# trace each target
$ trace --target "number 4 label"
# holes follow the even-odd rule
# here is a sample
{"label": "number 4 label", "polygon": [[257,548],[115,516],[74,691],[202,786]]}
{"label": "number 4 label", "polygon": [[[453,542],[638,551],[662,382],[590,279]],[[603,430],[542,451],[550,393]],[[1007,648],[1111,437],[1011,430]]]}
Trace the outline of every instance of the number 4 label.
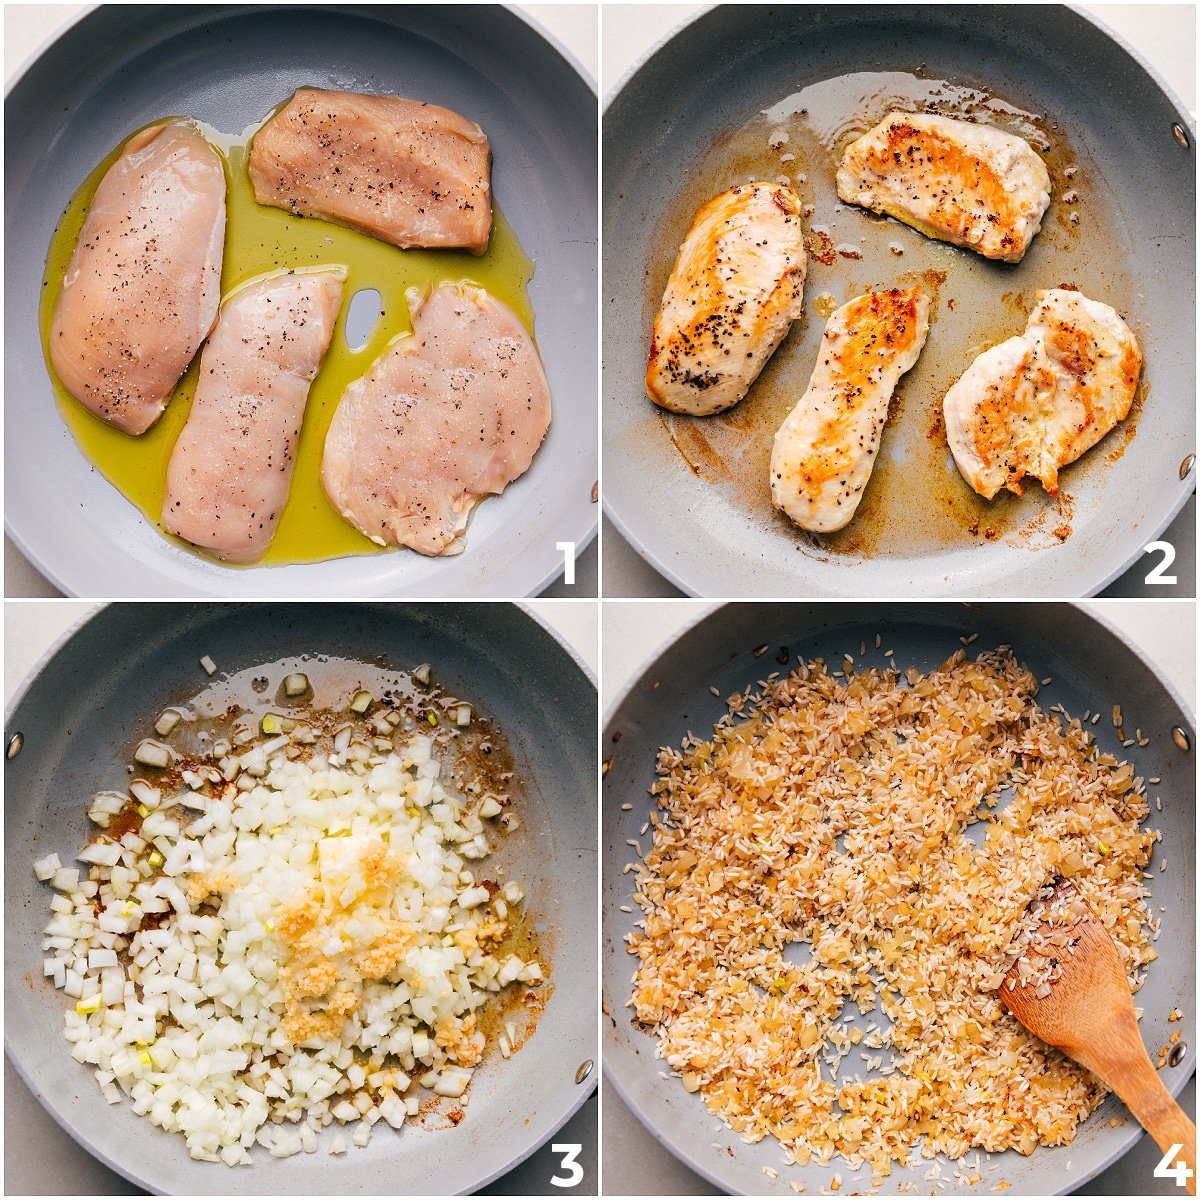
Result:
{"label": "number 4 label", "polygon": [[571,1144],[553,1144],[551,1148],[552,1152],[563,1155],[562,1169],[567,1172],[567,1176],[552,1175],[549,1181],[552,1185],[562,1188],[571,1188],[577,1186],[583,1178],[584,1174],[583,1169],[576,1160],[583,1149],[580,1143]]}
{"label": "number 4 label", "polygon": [[1178,1187],[1187,1187],[1187,1181],[1194,1175],[1193,1170],[1187,1166],[1186,1161],[1181,1157],[1176,1165],[1172,1167],[1170,1163],[1183,1148],[1182,1144],[1173,1144],[1154,1169],[1153,1174],[1155,1178],[1166,1178],[1173,1179]]}
{"label": "number 4 label", "polygon": [[1155,541],[1146,545],[1144,553],[1161,553],[1164,558],[1145,577],[1145,584],[1174,585],[1178,580],[1175,575],[1165,575],[1164,573],[1172,564],[1176,555],[1175,547],[1170,543],[1165,541]]}

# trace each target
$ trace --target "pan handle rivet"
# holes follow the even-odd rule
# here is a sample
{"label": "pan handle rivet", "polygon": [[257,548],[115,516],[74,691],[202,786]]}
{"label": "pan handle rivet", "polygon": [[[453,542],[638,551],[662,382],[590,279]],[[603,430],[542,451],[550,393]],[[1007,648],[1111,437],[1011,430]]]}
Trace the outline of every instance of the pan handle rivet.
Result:
{"label": "pan handle rivet", "polygon": [[14,759],[21,751],[23,747],[23,734],[19,732],[12,734],[7,744],[6,751],[6,758],[10,760]]}
{"label": "pan handle rivet", "polygon": [[1172,131],[1177,142],[1185,148],[1190,148],[1190,141],[1187,132],[1179,123],[1172,124]]}
{"label": "pan handle rivet", "polygon": [[1167,1060],[1169,1067],[1177,1067],[1182,1060],[1186,1051],[1186,1043],[1180,1042],[1174,1046],[1169,1055]]}
{"label": "pan handle rivet", "polygon": [[576,1073],[575,1078],[576,1084],[581,1084],[589,1077],[594,1067],[594,1061],[589,1059],[583,1062],[579,1067]]}
{"label": "pan handle rivet", "polygon": [[1179,477],[1182,481],[1191,472],[1195,464],[1196,458],[1195,454],[1189,454],[1180,464],[1179,473]]}
{"label": "pan handle rivet", "polygon": [[1187,733],[1179,726],[1174,726],[1171,731],[1174,742],[1182,751],[1186,752],[1190,750],[1190,739]]}

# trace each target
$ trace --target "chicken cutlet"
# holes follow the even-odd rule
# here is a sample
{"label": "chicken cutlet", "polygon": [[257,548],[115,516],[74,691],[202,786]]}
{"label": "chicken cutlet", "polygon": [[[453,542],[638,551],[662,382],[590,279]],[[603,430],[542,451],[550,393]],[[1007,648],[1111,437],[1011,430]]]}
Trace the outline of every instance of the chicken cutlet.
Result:
{"label": "chicken cutlet", "polygon": [[859,505],[878,452],[892,394],[900,377],[916,363],[929,331],[929,301],[919,285],[910,289],[868,293],[849,301],[829,317],[808,389],[775,435],[770,468],[772,502],[805,530],[831,533],[848,525]]}
{"label": "chicken cutlet", "polygon": [[681,247],[654,323],[646,379],[647,394],[659,407],[700,417],[723,411],[740,402],[796,318],[801,315],[807,261],[801,219],[801,203],[793,188],[776,183],[749,183],[732,188],[701,206]]}
{"label": "chicken cutlet", "polygon": [[490,146],[481,127],[449,109],[411,99],[302,87],[254,134],[247,166],[257,202],[308,217],[318,217],[344,224],[403,248],[464,248],[478,255],[486,251],[491,229]]}
{"label": "chicken cutlet", "polygon": [[202,351],[199,382],[189,415],[169,461],[162,515],[163,528],[229,562],[254,563],[267,551],[288,497],[298,439],[311,384],[328,349],[341,304],[346,267],[332,266],[275,272],[243,284],[225,300],[216,328]]}
{"label": "chicken cutlet", "polygon": [[534,342],[515,313],[484,290],[465,283],[441,283],[424,295],[416,288],[406,292],[414,330],[391,345],[364,376],[347,389],[333,417],[325,444],[320,480],[333,506],[350,522],[379,545],[406,546],[430,556],[460,554],[465,547],[464,533],[471,510],[486,495],[499,493],[528,469],[550,423],[550,394]]}
{"label": "chicken cutlet", "polygon": [[931,114],[894,112],[847,147],[835,177],[841,200],[896,218],[929,237],[971,249],[988,258],[1017,264],[1038,232],[1051,195],[1051,180],[1042,160],[1025,139],[987,126]]}
{"label": "chicken cutlet", "polygon": [[215,321],[219,304],[226,208],[226,183],[222,159],[188,120],[155,124],[130,138],[97,187],[69,264],[53,315],[49,348],[52,368],[66,390],[97,416],[129,434],[140,435],[154,424]]}
{"label": "chicken cutlet", "polygon": [[1020,496],[1024,476],[1036,477],[1051,496],[1058,492],[1058,472],[1086,452],[1127,416],[1134,400],[1143,358],[1135,335],[1114,309],[1068,288],[1040,291],[1024,333],[990,349],[976,359],[945,396],[943,404],[947,438],[958,469],[970,487],[990,501],[1003,487]]}

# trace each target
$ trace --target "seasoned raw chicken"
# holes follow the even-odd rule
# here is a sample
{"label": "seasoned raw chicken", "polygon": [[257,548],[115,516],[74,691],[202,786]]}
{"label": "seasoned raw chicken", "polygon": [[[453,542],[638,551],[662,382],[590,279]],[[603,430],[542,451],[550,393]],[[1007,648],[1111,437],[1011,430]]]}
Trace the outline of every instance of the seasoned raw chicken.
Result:
{"label": "seasoned raw chicken", "polygon": [[65,388],[96,415],[130,434],[141,434],[158,419],[178,381],[214,324],[219,303],[225,220],[226,182],[221,158],[188,121],[175,121],[150,127],[131,137],[96,191],[68,268],[50,329],[51,366]]}
{"label": "seasoned raw chicken", "polygon": [[479,126],[447,108],[393,96],[370,95],[303,87],[253,136],[248,169],[258,202],[345,224],[400,247],[463,248],[480,255],[487,249],[491,224],[489,141]]}
{"label": "seasoned raw chicken", "polygon": [[550,395],[535,345],[517,315],[482,289],[467,284],[441,283],[425,297],[415,288],[407,292],[414,332],[391,345],[365,376],[346,389],[326,437],[321,479],[331,503],[349,521],[377,543],[408,546],[426,555],[453,555],[463,551],[465,526],[474,504],[487,494],[498,493],[527,470],[550,424]]}
{"label": "seasoned raw chicken", "polygon": [[821,533],[842,529],[853,517],[873,468],[893,392],[900,377],[916,363],[929,330],[929,302],[920,286],[909,289],[862,294],[837,310],[829,317],[809,387],[775,436],[770,470],[773,503],[801,527]]}
{"label": "seasoned raw chicken", "polygon": [[936,115],[892,112],[878,125],[848,146],[835,178],[840,199],[894,217],[928,236],[971,249],[989,258],[1018,263],[1038,231],[1050,199],[1051,183],[1044,163],[1025,139],[990,127]]}
{"label": "seasoned raw chicken", "polygon": [[732,188],[709,201],[698,212],[680,250],[654,324],[646,380],[648,394],[658,406],[699,417],[731,408],[742,398],[801,311],[807,261],[803,240],[800,199],[790,187],[776,183],[751,183]]}
{"label": "seasoned raw chicken", "polygon": [[960,472],[973,489],[990,500],[1003,487],[1020,496],[1023,476],[1037,477],[1049,494],[1056,494],[1058,471],[1082,455],[1129,414],[1141,370],[1141,353],[1135,336],[1113,308],[1069,289],[1041,291],[1024,333],[990,349],[978,357],[944,397],[944,414],[948,441]]}
{"label": "seasoned raw chicken", "polygon": [[333,266],[274,272],[241,285],[225,300],[217,326],[202,352],[199,382],[187,421],[174,448],[168,469],[162,518],[163,528],[229,562],[256,562],[267,550],[288,497],[296,446],[310,388],[328,348],[340,308],[346,267]]}

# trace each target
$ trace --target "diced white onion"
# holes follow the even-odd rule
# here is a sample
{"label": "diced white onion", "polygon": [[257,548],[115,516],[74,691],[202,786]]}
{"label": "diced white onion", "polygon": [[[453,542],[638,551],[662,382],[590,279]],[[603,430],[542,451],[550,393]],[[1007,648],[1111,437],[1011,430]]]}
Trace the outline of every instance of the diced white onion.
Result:
{"label": "diced white onion", "polygon": [[150,739],[144,739],[136,748],[134,754],[135,761],[143,765],[164,769],[170,767],[174,760],[174,754],[170,747]]}
{"label": "diced white onion", "polygon": [[[74,1059],[93,1068],[105,1100],[128,1098],[133,1111],[165,1129],[183,1134],[193,1158],[236,1166],[263,1152],[278,1158],[316,1151],[324,1124],[355,1126],[329,1143],[331,1155],[368,1144],[374,1124],[398,1129],[418,1111],[419,1097],[407,1094],[416,1078],[441,1096],[463,1097],[473,1072],[456,1061],[462,1050],[439,1044],[445,1024],[461,1021],[507,984],[541,977],[538,964],[480,950],[478,932],[506,916],[505,900],[475,882],[465,862],[491,853],[480,822],[479,788],[457,796],[427,734],[386,736],[404,724],[403,716],[356,694],[364,718],[335,731],[332,755],[321,751],[314,727],[287,717],[263,739],[243,716],[233,739],[212,739],[208,753],[181,774],[188,790],[167,797],[144,778],[132,780],[128,796],[112,791],[93,798],[91,812],[103,825],[134,801],[142,818],[140,828],[92,842],[80,853],[91,877],[49,855],[35,863],[36,874],[57,888],[43,939],[43,974],[73,1000],[64,1014],[64,1032]],[[317,948],[338,969],[338,987],[353,988],[359,1003],[340,1038],[291,1044],[282,1024],[286,1003],[279,970],[294,952],[278,926],[281,908],[315,889],[329,900]],[[415,932],[404,976],[362,977],[356,965],[393,923]],[[403,864],[400,886],[379,889],[364,854],[378,845]],[[149,739],[137,747],[147,767],[176,762],[173,750]],[[472,720],[471,706],[451,701],[447,717],[461,725]],[[483,1037],[463,1026],[463,1046],[476,1051]],[[512,1034],[501,1035],[501,1054],[511,1053]]]}
{"label": "diced white onion", "polygon": [[77,859],[81,862],[103,866],[114,867],[120,860],[122,849],[120,843],[106,842],[95,842],[90,844],[77,854]]}
{"label": "diced white onion", "polygon": [[462,1067],[452,1066],[444,1069],[439,1080],[434,1084],[433,1091],[440,1096],[454,1098],[462,1096],[471,1077],[471,1070]]}
{"label": "diced white onion", "polygon": [[160,716],[155,724],[155,732],[161,737],[167,737],[180,723],[182,718],[179,712],[173,709],[166,709]]}
{"label": "diced white onion", "polygon": [[40,881],[50,880],[62,866],[57,853],[53,853],[33,863],[33,870],[36,878]]}
{"label": "diced white onion", "polygon": [[134,779],[130,784],[129,789],[131,796],[139,803],[150,809],[156,808],[161,802],[162,794],[160,789],[151,785],[146,780]]}

